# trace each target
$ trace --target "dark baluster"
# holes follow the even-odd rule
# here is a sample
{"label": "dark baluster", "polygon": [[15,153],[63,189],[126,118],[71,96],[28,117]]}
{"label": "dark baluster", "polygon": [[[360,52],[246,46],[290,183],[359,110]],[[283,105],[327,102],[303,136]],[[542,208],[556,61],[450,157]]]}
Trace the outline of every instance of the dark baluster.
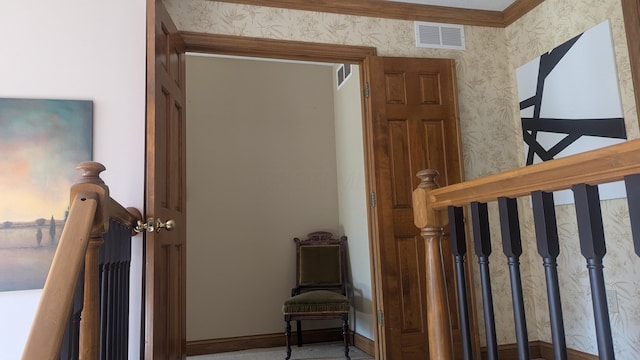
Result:
{"label": "dark baluster", "polygon": [[474,243],[475,251],[479,261],[483,299],[483,310],[484,312],[488,360],[498,359],[497,352],[497,344],[494,313],[490,278],[489,259],[491,252],[491,242],[490,237],[487,204],[478,202],[472,202],[471,206]]}
{"label": "dark baluster", "polygon": [[110,292],[109,296],[108,317],[109,326],[108,327],[108,336],[107,351],[109,355],[109,358],[117,358],[117,343],[118,339],[117,330],[117,312],[119,285],[117,275],[118,247],[119,238],[118,227],[117,223],[112,222],[110,229],[111,237],[109,245],[110,247],[109,272]]}
{"label": "dark baluster", "polygon": [[466,239],[464,221],[463,209],[460,207],[449,206],[448,212],[450,228],[451,250],[454,255],[456,266],[456,276],[458,304],[463,351],[464,359],[473,359],[472,346],[471,342],[470,327],[465,272]]}
{"label": "dark baluster", "polygon": [[607,304],[602,262],[606,249],[598,187],[584,184],[579,184],[572,187],[574,195],[581,252],[586,259],[589,272],[597,340],[598,345],[599,359],[603,360],[615,358],[614,354],[610,322]]}
{"label": "dark baluster", "polygon": [[625,182],[629,212],[629,216],[630,220],[635,252],[640,257],[640,174],[625,176]]}
{"label": "dark baluster", "polygon": [[100,349],[101,359],[108,359],[111,354],[109,351],[110,336],[109,329],[110,329],[109,312],[111,288],[111,257],[112,249],[111,245],[113,241],[113,230],[112,226],[113,222],[110,222],[109,229],[103,236],[105,241],[100,250],[100,265],[101,287],[101,297],[100,306],[101,310],[100,325],[100,337],[101,335]]}
{"label": "dark baluster", "polygon": [[130,229],[115,221],[111,221],[109,231],[104,235],[105,243],[101,248],[100,256],[101,282],[101,359],[124,359],[128,357],[129,284],[129,270],[131,254],[130,250],[131,238]]}
{"label": "dark baluster", "polygon": [[110,281],[109,312],[109,326],[108,331],[109,335],[108,352],[111,358],[115,359],[120,358],[118,353],[119,339],[120,336],[119,331],[120,327],[119,320],[119,307],[121,287],[119,279],[118,268],[120,244],[122,240],[120,228],[120,224],[112,221],[110,228],[111,237],[110,246],[110,271],[109,275]]}
{"label": "dark baluster", "polygon": [[107,334],[106,330],[108,326],[107,316],[108,296],[108,286],[109,282],[108,273],[108,245],[110,242],[110,234],[108,232],[103,235],[105,242],[99,249],[99,268],[100,290],[100,359],[107,359],[106,348]]}
{"label": "dark baluster", "polygon": [[527,330],[520,270],[520,264],[519,260],[522,250],[517,203],[516,199],[502,197],[498,199],[502,239],[503,251],[508,260],[510,275],[515,326],[519,359],[530,359],[528,341],[528,335]]}
{"label": "dark baluster", "polygon": [[114,297],[114,311],[115,315],[114,324],[114,354],[117,358],[124,359],[122,352],[123,343],[122,334],[123,336],[122,330],[124,325],[122,316],[124,311],[124,306],[123,302],[125,301],[123,297],[124,291],[124,282],[122,276],[123,273],[122,268],[124,259],[123,258],[123,245],[125,242],[122,232],[121,226],[118,223],[117,230],[118,235],[114,246],[116,249],[116,255],[114,267],[114,280],[117,285],[116,286]]}
{"label": "dark baluster", "polygon": [[567,360],[567,351],[559,287],[556,258],[559,254],[559,246],[553,194],[540,191],[536,191],[531,194],[536,234],[538,251],[543,260],[544,267],[547,286],[547,291],[554,356],[556,360]]}
{"label": "dark baluster", "polygon": [[131,252],[131,229],[125,228],[126,235],[123,244],[125,251],[125,262],[124,262],[122,275],[123,279],[123,304],[124,309],[122,317],[123,317],[122,334],[123,347],[122,354],[123,358],[128,358],[129,321],[129,309],[130,287],[130,274]]}
{"label": "dark baluster", "polygon": [[128,344],[128,316],[129,294],[128,271],[130,255],[130,230],[119,224],[118,229],[118,259],[117,266],[118,292],[117,311],[118,317],[116,330],[117,340],[117,354],[119,358],[126,359],[128,356],[127,352]]}
{"label": "dark baluster", "polygon": [[102,323],[102,355],[104,359],[126,359],[128,355],[129,285],[129,270],[131,254],[131,238],[130,229],[115,221],[111,221],[109,232],[105,236],[105,242],[104,275],[104,289]]}

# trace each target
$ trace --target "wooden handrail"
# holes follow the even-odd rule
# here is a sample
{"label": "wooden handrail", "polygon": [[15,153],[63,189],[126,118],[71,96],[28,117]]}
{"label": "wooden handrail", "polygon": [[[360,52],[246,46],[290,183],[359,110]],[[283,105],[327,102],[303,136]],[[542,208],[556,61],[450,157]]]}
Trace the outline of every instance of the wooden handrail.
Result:
{"label": "wooden handrail", "polygon": [[93,193],[78,193],[71,205],[67,223],[64,229],[47,278],[35,318],[22,356],[22,360],[41,359],[55,359],[59,351],[69,315],[77,281],[83,262],[98,202],[97,195]]}
{"label": "wooden handrail", "polygon": [[435,210],[445,210],[449,205],[460,206],[468,204],[472,201],[486,202],[495,200],[499,197],[516,197],[529,195],[532,191],[541,190],[547,192],[568,189],[575,184],[581,183],[593,185],[623,180],[624,176],[640,173],[640,138],[622,143],[570,156],[528,166],[436,189],[430,192],[429,205]]}
{"label": "wooden handrail", "polygon": [[70,211],[57,248],[43,291],[33,324],[22,355],[22,360],[43,359],[57,359],[67,323],[78,279],[83,265],[85,269],[84,280],[84,301],[80,333],[80,358],[92,360],[99,358],[100,332],[100,305],[98,265],[98,252],[100,245],[104,242],[103,236],[108,230],[111,218],[133,229],[142,216],[136,208],[125,208],[109,196],[109,189],[99,175],[105,168],[102,164],[95,162],[83,162],[77,166],[83,172],[81,180],[72,186]]}

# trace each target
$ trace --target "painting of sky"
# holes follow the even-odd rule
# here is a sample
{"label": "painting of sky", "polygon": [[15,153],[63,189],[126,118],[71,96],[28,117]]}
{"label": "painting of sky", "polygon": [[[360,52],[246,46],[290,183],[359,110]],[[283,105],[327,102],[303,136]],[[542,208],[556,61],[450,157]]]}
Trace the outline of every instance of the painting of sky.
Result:
{"label": "painting of sky", "polygon": [[69,189],[73,182],[79,175],[76,167],[80,162],[91,160],[92,126],[92,101],[54,100],[0,99],[0,195],[0,222],[9,221],[19,222],[32,221],[41,217],[62,219],[69,203]]}
{"label": "painting of sky", "polygon": [[81,176],[76,167],[80,162],[92,160],[93,102],[84,100],[45,100],[0,98],[0,291],[24,290],[42,288],[65,223],[70,200],[70,188]]}

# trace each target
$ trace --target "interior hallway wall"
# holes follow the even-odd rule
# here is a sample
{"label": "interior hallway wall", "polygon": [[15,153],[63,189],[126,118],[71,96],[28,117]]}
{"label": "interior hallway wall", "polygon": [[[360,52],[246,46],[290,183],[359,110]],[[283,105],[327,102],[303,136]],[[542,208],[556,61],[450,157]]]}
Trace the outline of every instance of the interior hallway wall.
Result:
{"label": "interior hallway wall", "polygon": [[348,243],[352,288],[351,292],[353,309],[350,320],[352,328],[359,334],[370,339],[374,339],[374,334],[371,275],[371,266],[367,215],[368,205],[366,189],[363,135],[362,98],[359,66],[353,65],[351,75],[338,90],[336,76],[334,76],[334,107],[337,162],[338,190],[339,221],[342,232],[348,236]]}
{"label": "interior hallway wall", "polygon": [[282,333],[284,328],[281,306],[295,284],[295,254],[294,237],[305,238],[309,232],[321,230],[339,234],[335,131],[333,118],[332,67],[326,66],[192,56],[187,56],[187,235],[187,341],[254,335]]}
{"label": "interior hallway wall", "polygon": [[[107,166],[102,177],[109,186],[112,196],[124,205],[143,209],[144,187],[145,83],[146,2],[142,0],[118,0],[106,2],[92,2],[69,0],[64,3],[38,0],[0,1],[0,32],[7,34],[3,42],[3,56],[0,62],[0,97],[16,98],[63,99],[92,100],[94,105],[94,127],[93,158]],[[0,359],[20,359],[42,290],[0,292]],[[139,235],[133,239],[129,356],[132,360],[139,357],[142,241]],[[13,175],[2,171],[1,177]]]}

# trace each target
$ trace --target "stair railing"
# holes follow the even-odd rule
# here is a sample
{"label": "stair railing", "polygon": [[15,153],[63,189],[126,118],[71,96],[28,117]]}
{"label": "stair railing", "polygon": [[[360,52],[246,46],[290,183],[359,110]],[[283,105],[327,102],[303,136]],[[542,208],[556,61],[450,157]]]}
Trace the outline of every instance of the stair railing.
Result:
{"label": "stair railing", "polygon": [[[425,259],[427,266],[427,313],[430,359],[453,359],[450,317],[443,263],[442,237],[445,224],[449,223],[451,235],[451,249],[444,250],[447,255],[450,250],[456,260],[457,298],[464,358],[472,359],[472,344],[464,278],[466,249],[465,222],[473,235],[473,245],[479,263],[488,359],[497,359],[498,355],[489,269],[491,247],[487,209],[487,202],[498,201],[503,250],[509,261],[515,327],[519,359],[529,359],[529,353],[518,257],[522,252],[516,197],[531,196],[538,253],[542,257],[546,279],[554,359],[567,359],[567,354],[556,264],[559,248],[553,197],[553,191],[572,189],[574,194],[581,253],[585,257],[589,274],[599,359],[613,359],[614,355],[604,282],[602,260],[606,251],[599,197],[597,184],[625,180],[633,242],[636,254],[640,257],[640,139],[607,147],[440,188],[436,184],[437,170],[423,170],[417,174],[423,181],[414,192],[413,197],[415,223],[426,242]],[[470,221],[463,218],[463,207],[470,207]]]}
{"label": "stair railing", "polygon": [[[100,358],[101,340],[101,296],[100,249],[105,241],[104,237],[113,221],[123,225],[132,231],[142,216],[136,208],[125,208],[110,197],[108,188],[99,175],[105,168],[102,164],[95,162],[83,162],[77,166],[82,172],[82,179],[71,187],[70,210],[47,277],[37,311],[22,356],[23,360],[59,359],[61,351],[64,336],[73,338],[75,332],[79,338],[79,342],[69,339],[70,343],[74,343],[79,349],[63,349],[63,353],[70,358],[78,358],[92,360]],[[79,297],[82,311],[79,331],[67,328],[72,309],[78,309]],[[120,286],[129,283],[125,280]]]}

